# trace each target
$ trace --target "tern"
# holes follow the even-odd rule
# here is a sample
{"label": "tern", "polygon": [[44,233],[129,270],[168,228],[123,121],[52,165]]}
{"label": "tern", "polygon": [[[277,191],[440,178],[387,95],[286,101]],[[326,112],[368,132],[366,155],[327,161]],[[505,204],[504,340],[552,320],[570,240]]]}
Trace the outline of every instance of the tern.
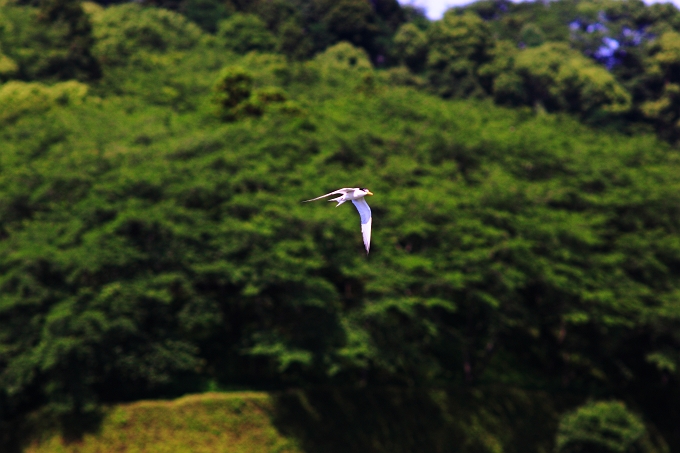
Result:
{"label": "tern", "polygon": [[342,188],[313,199],[302,201],[307,202],[318,200],[338,193],[339,197],[328,200],[337,202],[336,208],[347,201],[352,201],[359,213],[361,220],[361,224],[363,241],[368,255],[370,247],[372,217],[371,210],[364,197],[374,194],[365,188]]}

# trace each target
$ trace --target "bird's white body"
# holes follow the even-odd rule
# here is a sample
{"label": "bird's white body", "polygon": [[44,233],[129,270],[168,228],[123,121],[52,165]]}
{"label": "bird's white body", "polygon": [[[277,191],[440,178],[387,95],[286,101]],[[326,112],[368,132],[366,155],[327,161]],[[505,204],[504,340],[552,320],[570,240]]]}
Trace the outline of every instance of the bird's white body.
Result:
{"label": "bird's white body", "polygon": [[370,245],[372,221],[372,215],[371,210],[364,198],[368,195],[373,195],[368,189],[360,188],[342,188],[313,199],[303,201],[306,202],[313,201],[337,194],[341,196],[328,200],[337,202],[336,207],[348,201],[352,201],[359,213],[361,218],[362,231],[363,241],[368,255],[370,249]]}

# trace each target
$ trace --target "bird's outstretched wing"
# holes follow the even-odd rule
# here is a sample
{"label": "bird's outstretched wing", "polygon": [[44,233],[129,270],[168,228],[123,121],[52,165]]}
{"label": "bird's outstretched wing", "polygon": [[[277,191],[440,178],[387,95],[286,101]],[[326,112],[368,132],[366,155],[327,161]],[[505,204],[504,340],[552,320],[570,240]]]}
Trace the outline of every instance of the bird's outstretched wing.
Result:
{"label": "bird's outstretched wing", "polygon": [[352,200],[360,215],[361,219],[363,241],[368,255],[369,252],[371,236],[372,216],[371,210],[365,199],[363,197],[356,200]]}
{"label": "bird's outstretched wing", "polygon": [[339,194],[343,194],[343,195],[349,192],[351,192],[355,190],[354,188],[342,188],[337,190],[318,197],[309,200],[305,200],[302,202],[308,202],[318,200],[325,197],[332,195]]}

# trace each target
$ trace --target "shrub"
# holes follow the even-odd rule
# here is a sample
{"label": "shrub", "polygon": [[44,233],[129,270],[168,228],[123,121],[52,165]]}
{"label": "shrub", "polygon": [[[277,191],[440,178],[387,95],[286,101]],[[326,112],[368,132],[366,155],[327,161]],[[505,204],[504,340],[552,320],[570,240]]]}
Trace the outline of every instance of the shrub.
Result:
{"label": "shrub", "polygon": [[562,418],[559,426],[556,445],[556,452],[561,453],[572,453],[590,451],[599,451],[617,453],[625,453],[643,451],[635,447],[636,443],[643,438],[646,432],[645,426],[637,416],[629,411],[622,402],[617,401],[603,402],[589,402]]}

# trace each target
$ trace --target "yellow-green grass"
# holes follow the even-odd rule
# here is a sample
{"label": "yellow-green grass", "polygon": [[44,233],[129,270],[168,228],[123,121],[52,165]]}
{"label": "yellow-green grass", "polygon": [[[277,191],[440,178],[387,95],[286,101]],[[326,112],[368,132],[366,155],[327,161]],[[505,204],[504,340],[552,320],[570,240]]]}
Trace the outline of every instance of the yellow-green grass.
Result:
{"label": "yellow-green grass", "polygon": [[29,453],[92,453],[96,452],[137,453],[145,452],[170,453],[217,453],[221,452],[238,453],[302,453],[296,441],[279,433],[272,422],[273,400],[269,394],[257,392],[239,392],[235,393],[210,393],[188,396],[170,401],[143,401],[115,406],[106,415],[97,433],[87,434],[79,441],[66,442],[59,434],[53,434],[39,441],[34,441],[25,451]]}

